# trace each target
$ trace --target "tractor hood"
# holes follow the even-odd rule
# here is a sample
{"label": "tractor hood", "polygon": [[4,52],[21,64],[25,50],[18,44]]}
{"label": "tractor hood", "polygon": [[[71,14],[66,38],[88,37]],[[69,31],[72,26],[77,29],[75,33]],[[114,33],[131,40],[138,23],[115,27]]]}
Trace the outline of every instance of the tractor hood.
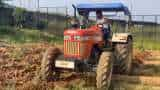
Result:
{"label": "tractor hood", "polygon": [[89,27],[91,28],[81,29],[80,28],[74,29],[68,29],[64,31],[64,35],[73,35],[86,36],[92,35],[98,33],[102,32],[100,31],[102,30],[98,27],[96,26],[98,25],[94,25],[94,26]]}
{"label": "tractor hood", "polygon": [[92,34],[92,30],[82,29],[69,29],[64,31],[64,35],[73,35],[84,36],[91,35]]}

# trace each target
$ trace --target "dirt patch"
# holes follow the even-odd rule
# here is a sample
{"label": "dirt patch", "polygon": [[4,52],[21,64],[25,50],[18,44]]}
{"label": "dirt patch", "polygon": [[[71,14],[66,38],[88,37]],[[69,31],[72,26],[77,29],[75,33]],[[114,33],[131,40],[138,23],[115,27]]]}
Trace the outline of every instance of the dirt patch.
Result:
{"label": "dirt patch", "polygon": [[134,55],[132,69],[132,74],[135,75],[139,75],[154,76],[159,76],[160,74],[159,75],[160,70],[159,69],[160,63],[160,59],[157,58],[157,60],[155,60],[155,57],[159,57],[160,55],[160,51],[154,51],[150,50],[142,51],[138,50],[134,50]]}
{"label": "dirt patch", "polygon": [[[51,44],[45,43],[39,43],[33,44],[33,43],[31,44],[19,45],[7,47],[0,47],[0,86],[0,90],[1,90],[1,87],[4,88],[8,87],[13,88],[17,87],[15,88],[18,90],[43,90],[52,89],[56,87],[67,87],[72,84],[75,84],[75,80],[78,84],[80,81],[81,76],[77,74],[75,74],[71,75],[66,78],[63,78],[57,81],[53,82],[41,82],[41,81],[37,84],[34,83],[34,80],[40,70],[41,61],[44,53],[46,49],[50,47],[54,47],[56,46]],[[63,49],[61,45],[56,45],[57,48]]]}
{"label": "dirt patch", "polygon": [[0,83],[1,86],[7,86],[11,84],[13,84],[19,86],[24,84],[32,80],[35,76],[37,72],[38,70],[39,72],[41,60],[43,53],[49,46],[53,46],[54,45],[44,44],[27,44],[14,47],[16,46],[10,47],[1,47],[0,50]]}
{"label": "dirt patch", "polygon": [[[82,79],[81,75],[77,74],[74,74],[68,77],[69,78],[62,79],[58,81],[54,82],[41,82],[37,85],[36,85],[32,82],[34,78],[40,70],[41,61],[43,54],[48,47],[52,47],[55,46],[47,43],[39,43],[33,44],[33,43],[31,44],[20,45],[5,47],[0,47],[0,85],[0,89],[6,87],[12,87],[10,88],[16,87],[17,89],[18,90],[46,90],[50,88],[52,89],[58,87],[65,87],[63,88],[69,87],[75,84],[78,85],[81,83],[82,83]],[[135,65],[139,65],[144,64],[144,62],[147,58],[155,55],[159,55],[159,52],[157,51],[154,52],[150,51],[145,51],[143,52],[138,50],[134,50],[134,61]],[[62,49],[62,46],[60,45],[57,46]],[[95,82],[94,80],[93,82]]]}
{"label": "dirt patch", "polygon": [[135,49],[133,51],[133,62],[136,63],[140,63],[140,64],[144,63],[145,60],[149,57],[153,56],[151,51],[142,51]]}
{"label": "dirt patch", "polygon": [[134,76],[120,75],[113,75],[112,78],[113,76],[113,80],[123,81],[135,83],[140,84],[149,85],[156,86],[160,86],[160,82],[158,81],[160,81],[160,77],[144,76]]}

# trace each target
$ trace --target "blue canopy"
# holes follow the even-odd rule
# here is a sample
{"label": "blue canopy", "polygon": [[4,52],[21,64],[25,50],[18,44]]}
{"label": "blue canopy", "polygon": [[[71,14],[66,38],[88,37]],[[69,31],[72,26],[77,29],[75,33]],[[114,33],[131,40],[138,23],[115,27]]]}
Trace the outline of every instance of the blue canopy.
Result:
{"label": "blue canopy", "polygon": [[130,13],[127,7],[125,6],[121,3],[89,3],[91,4],[87,3],[89,4],[78,4],[76,7],[78,11],[93,11],[100,10],[104,11],[115,12],[119,11],[120,12],[121,11],[128,15],[130,15]]}

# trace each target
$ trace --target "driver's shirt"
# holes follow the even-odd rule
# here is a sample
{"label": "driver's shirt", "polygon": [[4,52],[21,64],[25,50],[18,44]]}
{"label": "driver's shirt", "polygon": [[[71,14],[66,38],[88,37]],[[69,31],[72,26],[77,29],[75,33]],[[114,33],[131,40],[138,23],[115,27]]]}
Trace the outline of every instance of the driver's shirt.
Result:
{"label": "driver's shirt", "polygon": [[105,19],[103,18],[101,19],[97,19],[97,24],[103,24],[105,21]]}
{"label": "driver's shirt", "polygon": [[100,19],[97,19],[97,24],[102,24],[104,26],[102,27],[108,29],[109,28],[109,24],[107,23],[106,22],[104,18]]}

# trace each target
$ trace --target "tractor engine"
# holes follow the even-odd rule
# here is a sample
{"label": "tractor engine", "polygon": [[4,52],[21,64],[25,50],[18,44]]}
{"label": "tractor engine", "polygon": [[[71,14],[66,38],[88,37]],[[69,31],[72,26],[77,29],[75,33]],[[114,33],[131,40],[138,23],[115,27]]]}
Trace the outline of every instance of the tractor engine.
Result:
{"label": "tractor engine", "polygon": [[84,60],[88,59],[91,53],[91,51],[92,47],[96,44],[100,44],[98,45],[102,44],[99,42],[102,42],[102,33],[101,31],[96,29],[97,28],[88,28],[90,29],[85,30],[87,29],[80,29],[72,30],[74,29],[66,30],[64,33],[64,57],[67,58],[72,58],[78,60]]}

